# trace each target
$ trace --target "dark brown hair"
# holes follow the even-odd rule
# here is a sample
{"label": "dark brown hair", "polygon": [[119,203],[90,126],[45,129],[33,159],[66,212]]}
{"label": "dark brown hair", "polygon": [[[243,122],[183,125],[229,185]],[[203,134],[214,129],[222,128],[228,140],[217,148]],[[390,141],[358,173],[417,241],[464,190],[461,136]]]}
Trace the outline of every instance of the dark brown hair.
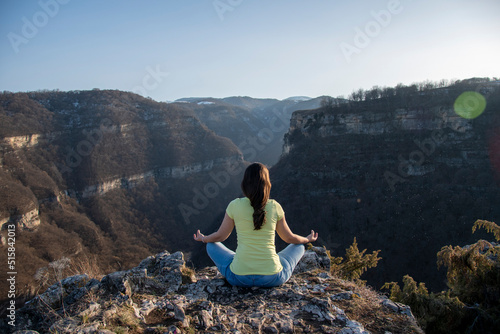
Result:
{"label": "dark brown hair", "polygon": [[271,185],[268,168],[264,165],[260,163],[254,163],[249,165],[245,171],[241,186],[244,195],[250,199],[251,205],[254,209],[253,217],[254,229],[259,230],[265,222],[265,205],[266,205],[270,195]]}

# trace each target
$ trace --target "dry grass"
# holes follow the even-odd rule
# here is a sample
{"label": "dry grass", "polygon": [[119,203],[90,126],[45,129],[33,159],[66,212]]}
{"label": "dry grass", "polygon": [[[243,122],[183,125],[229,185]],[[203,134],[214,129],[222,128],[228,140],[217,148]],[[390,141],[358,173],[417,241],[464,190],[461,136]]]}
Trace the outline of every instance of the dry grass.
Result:
{"label": "dry grass", "polygon": [[364,324],[365,328],[372,333],[383,333],[388,332],[405,334],[408,333],[423,333],[418,326],[408,327],[408,316],[395,313],[380,304],[380,294],[370,287],[357,284],[352,282],[334,278],[335,284],[345,290],[350,290],[357,294],[352,300],[341,300],[336,302],[349,318]]}
{"label": "dry grass", "polygon": [[85,274],[91,279],[93,278],[99,280],[103,277],[102,271],[100,267],[97,255],[93,254],[88,255],[86,254],[73,260],[72,264],[68,271],[69,276],[81,274]]}
{"label": "dry grass", "polygon": [[[335,305],[344,311],[348,318],[360,322],[370,333],[383,333],[387,332],[405,334],[423,334],[423,332],[415,323],[415,326],[409,326],[410,321],[407,316],[395,313],[389,310],[381,304],[380,294],[372,288],[356,282],[345,280],[337,277],[333,277],[328,280],[329,286],[326,292],[332,294],[348,291],[352,291],[354,294],[352,300],[342,300],[334,301]],[[314,283],[322,283],[313,273],[309,273],[307,279]]]}
{"label": "dry grass", "polygon": [[196,282],[196,274],[194,269],[184,266],[182,268],[181,266],[182,282],[183,284],[192,283]]}
{"label": "dry grass", "polygon": [[117,333],[142,334],[144,329],[141,326],[141,321],[135,316],[134,311],[130,306],[125,305],[120,307],[114,315],[109,319],[109,323],[107,329],[111,330]]}

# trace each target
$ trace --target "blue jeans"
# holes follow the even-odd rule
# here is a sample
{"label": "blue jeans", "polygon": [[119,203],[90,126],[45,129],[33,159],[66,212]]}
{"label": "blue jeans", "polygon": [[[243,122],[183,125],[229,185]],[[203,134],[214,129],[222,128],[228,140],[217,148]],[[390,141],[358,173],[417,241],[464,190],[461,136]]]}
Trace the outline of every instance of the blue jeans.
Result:
{"label": "blue jeans", "polygon": [[207,252],[210,257],[217,267],[219,271],[232,286],[251,287],[255,286],[260,287],[273,287],[278,286],[286,282],[291,276],[295,267],[304,254],[305,250],[304,245],[289,244],[285,249],[278,253],[279,258],[283,268],[280,272],[272,275],[235,275],[230,269],[230,264],[232,263],[235,253],[220,242],[206,244]]}

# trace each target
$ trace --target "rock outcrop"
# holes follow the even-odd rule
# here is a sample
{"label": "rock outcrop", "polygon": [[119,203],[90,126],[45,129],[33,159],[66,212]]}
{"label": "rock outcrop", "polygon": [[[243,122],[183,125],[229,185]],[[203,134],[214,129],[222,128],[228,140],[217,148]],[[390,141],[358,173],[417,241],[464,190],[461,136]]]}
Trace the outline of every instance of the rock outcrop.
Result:
{"label": "rock outcrop", "polygon": [[36,207],[26,212],[18,215],[9,216],[11,217],[0,218],[0,228],[1,230],[5,229],[4,225],[9,224],[15,224],[17,229],[26,230],[31,230],[35,228],[40,225],[39,209],[40,208]]}
{"label": "rock outcrop", "polygon": [[229,285],[213,266],[196,272],[186,267],[183,254],[179,252],[171,254],[165,251],[145,259],[136,268],[106,275],[99,281],[84,274],[66,278],[50,287],[47,291],[28,302],[17,312],[15,333],[103,333],[306,333],[422,333],[407,306],[393,303],[366,287],[334,277],[329,274],[329,259],[324,248],[314,247],[306,253],[291,279],[284,285],[274,288],[240,288]]}

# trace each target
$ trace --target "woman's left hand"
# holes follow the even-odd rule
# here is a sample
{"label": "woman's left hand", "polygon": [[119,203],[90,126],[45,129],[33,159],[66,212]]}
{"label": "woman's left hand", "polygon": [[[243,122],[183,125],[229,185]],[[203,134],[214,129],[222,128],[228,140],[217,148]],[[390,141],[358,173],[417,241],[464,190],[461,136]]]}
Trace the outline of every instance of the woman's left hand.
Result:
{"label": "woman's left hand", "polygon": [[194,240],[204,242],[203,238],[206,237],[199,231],[201,230],[197,230],[197,232],[198,233],[194,234]]}
{"label": "woman's left hand", "polygon": [[318,233],[313,230],[311,230],[311,233],[305,238],[309,241],[307,242],[312,242],[316,241],[318,237]]}

